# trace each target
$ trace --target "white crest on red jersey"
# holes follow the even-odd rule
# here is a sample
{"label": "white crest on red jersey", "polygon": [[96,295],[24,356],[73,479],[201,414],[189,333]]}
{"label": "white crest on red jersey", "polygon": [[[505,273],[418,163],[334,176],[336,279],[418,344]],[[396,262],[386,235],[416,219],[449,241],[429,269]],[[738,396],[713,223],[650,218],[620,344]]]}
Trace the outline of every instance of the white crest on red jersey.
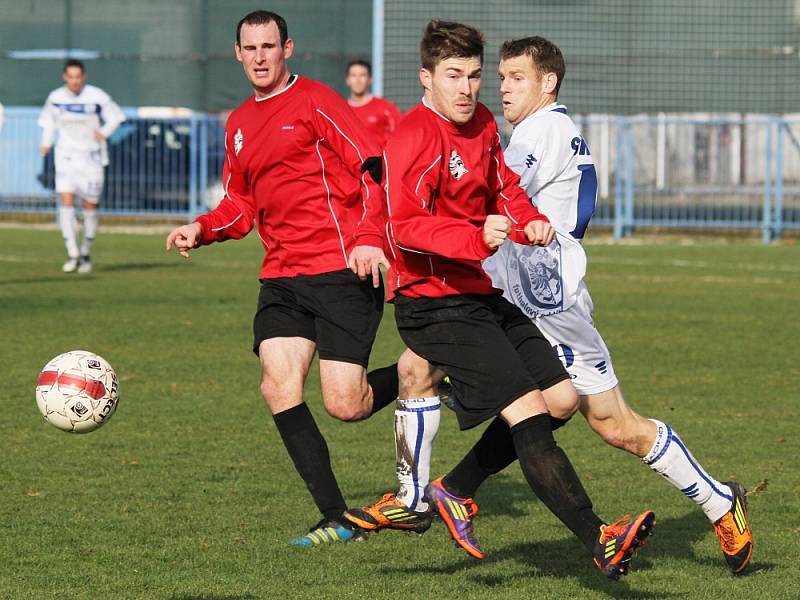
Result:
{"label": "white crest on red jersey", "polygon": [[234,136],[234,151],[237,157],[243,146],[243,135],[240,127],[236,132]]}
{"label": "white crest on red jersey", "polygon": [[449,168],[451,173],[456,180],[460,180],[465,174],[469,172],[460,156],[455,148],[453,148],[449,161]]}

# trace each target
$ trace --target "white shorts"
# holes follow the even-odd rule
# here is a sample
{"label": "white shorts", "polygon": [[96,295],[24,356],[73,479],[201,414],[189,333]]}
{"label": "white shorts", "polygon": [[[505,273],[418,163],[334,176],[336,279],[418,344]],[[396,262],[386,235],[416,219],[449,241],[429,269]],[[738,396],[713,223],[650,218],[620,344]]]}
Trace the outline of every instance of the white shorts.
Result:
{"label": "white shorts", "polygon": [[55,161],[55,180],[56,192],[76,194],[87,201],[95,204],[99,202],[104,180],[104,172],[100,156],[100,152],[88,154],[66,154],[56,152]]}
{"label": "white shorts", "polygon": [[585,284],[580,282],[575,303],[564,312],[535,318],[534,322],[545,336],[553,345],[568,372],[579,395],[597,394],[614,388],[618,383],[607,346],[593,323],[593,302]]}

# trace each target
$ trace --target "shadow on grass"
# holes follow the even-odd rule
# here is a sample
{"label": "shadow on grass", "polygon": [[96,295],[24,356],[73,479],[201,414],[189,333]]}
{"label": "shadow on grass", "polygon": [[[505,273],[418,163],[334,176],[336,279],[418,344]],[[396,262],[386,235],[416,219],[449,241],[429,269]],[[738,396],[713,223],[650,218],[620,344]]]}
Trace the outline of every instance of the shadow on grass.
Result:
{"label": "shadow on grass", "polygon": [[91,275],[87,275],[83,274],[79,275],[63,273],[58,275],[50,276],[33,276],[25,278],[11,279],[0,279],[0,285],[15,285],[38,284],[60,283],[61,284],[79,284],[86,281],[91,280]]}
{"label": "shadow on grass", "polygon": [[[635,589],[637,580],[645,581],[652,564],[637,555],[633,560],[633,574],[616,582],[607,579],[594,567],[588,554],[578,542],[570,537],[554,541],[517,543],[489,552],[485,560],[481,562],[466,557],[456,562],[419,565],[403,568],[384,568],[379,571],[384,574],[404,574],[410,576],[422,573],[434,575],[456,575],[487,591],[503,587],[509,583],[505,576],[472,571],[479,567],[483,572],[487,566],[512,561],[522,565],[531,579],[546,577],[558,580],[573,579],[583,588],[592,592],[592,597],[603,597],[648,600],[679,598],[689,598],[689,593],[640,591]],[[518,579],[518,573],[511,577]]]}
{"label": "shadow on grass", "polygon": [[[617,582],[606,579],[593,567],[589,555],[573,536],[552,541],[516,543],[488,552],[486,560],[481,562],[466,557],[456,562],[441,562],[404,568],[383,568],[382,573],[404,573],[410,575],[421,573],[452,575],[456,573],[488,591],[506,584],[505,576],[470,571],[485,564],[513,561],[530,570],[530,577],[576,578],[581,586],[598,594],[613,598],[660,599],[688,597],[684,592],[647,592],[631,589],[629,582],[635,586],[637,580],[645,580],[653,566],[666,559],[693,561],[700,565],[718,570],[720,577],[730,576],[721,554],[716,558],[695,556],[693,546],[697,541],[713,533],[708,520],[699,509],[690,508],[688,513],[678,518],[658,519],[652,538],[642,552],[635,555],[632,562],[632,575]],[[480,493],[481,514],[530,518],[530,504],[538,501],[524,483],[501,477],[496,479]],[[742,577],[754,576],[775,570],[775,564],[766,562],[753,562]]]}
{"label": "shadow on grass", "polygon": [[105,273],[136,271],[145,271],[169,268],[170,269],[180,265],[180,263],[168,263],[125,263],[95,266],[94,270],[89,274],[81,274],[67,273],[51,276],[33,276],[26,278],[21,278],[4,280],[0,280],[0,285],[29,285],[54,283],[78,285],[85,282],[94,282]]}
{"label": "shadow on grass", "polygon": [[113,272],[136,271],[141,271],[168,268],[174,268],[182,265],[176,261],[174,262],[160,262],[146,263],[142,262],[138,263],[122,263],[105,265],[101,265],[95,272]]}

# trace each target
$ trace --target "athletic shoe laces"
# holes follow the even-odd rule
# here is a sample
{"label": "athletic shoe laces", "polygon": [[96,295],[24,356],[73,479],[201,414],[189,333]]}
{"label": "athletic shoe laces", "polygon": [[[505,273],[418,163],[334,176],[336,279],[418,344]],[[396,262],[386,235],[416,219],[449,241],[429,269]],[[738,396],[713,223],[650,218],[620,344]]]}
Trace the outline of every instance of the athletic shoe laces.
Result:
{"label": "athletic shoe laces", "polygon": [[617,537],[623,534],[627,528],[631,520],[631,515],[625,515],[617,521],[609,525],[601,526],[601,535],[600,542],[604,543],[609,539]]}
{"label": "athletic shoe laces", "polygon": [[379,509],[386,505],[393,505],[397,504],[395,494],[390,492],[383,495],[381,499],[373,505],[372,505],[374,509]]}
{"label": "athletic shoe laces", "polygon": [[478,513],[478,507],[476,503],[470,497],[463,502],[464,507],[467,511],[468,517],[472,520]]}

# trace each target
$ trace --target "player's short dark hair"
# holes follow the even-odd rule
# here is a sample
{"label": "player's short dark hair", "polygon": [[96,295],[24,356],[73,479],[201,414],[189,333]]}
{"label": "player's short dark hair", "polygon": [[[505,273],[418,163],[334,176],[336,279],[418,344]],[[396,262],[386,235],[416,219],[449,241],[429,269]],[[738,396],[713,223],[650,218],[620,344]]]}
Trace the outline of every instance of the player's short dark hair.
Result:
{"label": "player's short dark hair", "polygon": [[76,67],[80,69],[81,73],[85,74],[86,70],[83,62],[77,59],[68,59],[65,63],[63,69],[63,73],[66,73],[67,70],[72,67]]}
{"label": "player's short dark hair", "polygon": [[433,19],[425,28],[420,46],[422,68],[432,71],[438,63],[449,58],[466,58],[479,57],[483,65],[484,45],[484,38],[482,33],[476,28],[459,23],[442,21]]}
{"label": "player's short dark hair", "polygon": [[360,58],[352,59],[347,65],[345,74],[348,75],[352,66],[361,66],[367,69],[368,73],[371,78],[372,74],[372,70],[371,63],[364,59]]}
{"label": "player's short dark hair", "polygon": [[534,36],[504,42],[500,50],[500,59],[504,60],[525,55],[531,58],[535,69],[542,75],[553,72],[557,75],[557,83],[554,91],[557,95],[565,74],[566,66],[562,52],[557,45],[542,37]]}
{"label": "player's short dark hair", "polygon": [[285,45],[288,38],[288,29],[287,24],[284,18],[274,12],[263,10],[256,10],[246,15],[238,22],[236,32],[236,44],[240,47],[240,39],[241,29],[244,24],[253,25],[264,25],[271,22],[275,22],[279,32],[281,46]]}

